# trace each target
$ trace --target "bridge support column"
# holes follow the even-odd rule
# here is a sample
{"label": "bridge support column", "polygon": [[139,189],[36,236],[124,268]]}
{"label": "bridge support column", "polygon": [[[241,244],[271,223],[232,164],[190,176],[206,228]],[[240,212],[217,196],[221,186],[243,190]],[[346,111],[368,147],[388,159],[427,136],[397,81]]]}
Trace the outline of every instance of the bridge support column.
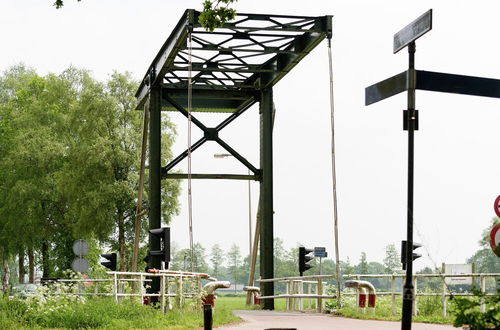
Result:
{"label": "bridge support column", "polygon": [[[150,96],[149,149],[149,201],[150,205],[149,216],[149,229],[161,228],[161,85],[156,84],[151,87]],[[149,251],[160,250],[160,238],[149,233]],[[161,261],[159,256],[149,256],[148,266],[151,268],[161,269]],[[160,277],[153,277],[151,287],[148,291],[156,293],[160,291]],[[152,297],[152,302],[158,302],[158,297]]]}
{"label": "bridge support column", "polygon": [[[262,201],[260,219],[261,219],[260,234],[260,274],[262,279],[274,278],[274,255],[273,242],[274,238],[273,231],[273,164],[272,156],[273,154],[273,142],[272,138],[273,122],[273,92],[271,88],[261,90],[260,113],[260,164],[261,170],[260,193]],[[261,294],[264,296],[270,296],[274,295],[274,282],[265,282],[261,284]],[[274,299],[261,299],[262,308],[271,310],[274,309]]]}

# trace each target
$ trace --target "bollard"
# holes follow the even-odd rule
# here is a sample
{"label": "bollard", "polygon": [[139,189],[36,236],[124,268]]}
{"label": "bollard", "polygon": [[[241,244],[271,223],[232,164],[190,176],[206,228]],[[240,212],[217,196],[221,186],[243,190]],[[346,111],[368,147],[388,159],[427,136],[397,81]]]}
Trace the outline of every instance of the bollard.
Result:
{"label": "bollard", "polygon": [[203,297],[202,298],[202,304],[203,302],[204,306],[206,305],[210,305],[212,309],[215,305],[215,295],[211,294],[209,294]]}
{"label": "bollard", "polygon": [[369,293],[368,298],[368,307],[375,308],[376,304],[376,294],[372,293]]}
{"label": "bollard", "polygon": [[204,316],[204,330],[212,330],[213,319],[212,318],[212,305],[208,304],[204,304],[203,308]]}
{"label": "bollard", "polygon": [[366,302],[367,294],[364,292],[359,292],[359,300],[358,307],[361,308],[365,308],[366,306]]}

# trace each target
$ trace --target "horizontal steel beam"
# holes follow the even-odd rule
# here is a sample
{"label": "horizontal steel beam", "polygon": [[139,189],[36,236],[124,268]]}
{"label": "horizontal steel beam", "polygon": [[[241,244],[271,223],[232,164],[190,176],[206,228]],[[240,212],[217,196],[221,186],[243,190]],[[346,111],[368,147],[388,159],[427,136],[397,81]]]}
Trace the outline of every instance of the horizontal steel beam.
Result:
{"label": "horizontal steel beam", "polygon": [[[426,71],[416,70],[416,89],[422,90],[487,97],[500,98],[500,80],[496,79],[461,75]],[[377,102],[402,92],[408,90],[408,70],[368,87],[365,90],[365,105],[369,105]]]}
{"label": "horizontal steel beam", "polygon": [[[193,79],[193,86],[205,86],[217,89],[257,89],[271,87],[287,74],[290,70],[327,36],[331,36],[332,30],[332,16],[323,16],[315,17],[259,14],[239,14],[234,21],[226,23],[222,28],[215,30],[229,36],[229,40],[243,40],[242,44],[229,46],[216,40],[212,41],[199,38],[197,42],[201,47],[196,46],[192,49],[196,52],[207,50],[218,51],[220,55],[232,54],[235,58],[229,62],[239,61],[239,63],[227,63],[227,67],[221,61],[214,65],[211,60],[195,55],[196,60],[192,69],[199,72]],[[168,85],[172,88],[181,88],[186,89],[187,80],[184,71],[188,70],[187,65],[178,65],[187,61],[186,51],[188,32],[193,28],[193,35],[201,34],[208,36],[198,22],[199,12],[190,9],[185,12],[149,67],[145,76],[140,85],[136,94],[138,101],[137,109],[141,109],[144,101],[151,87],[156,84]],[[205,111],[232,112],[228,109],[237,108],[241,105],[236,102],[227,102],[226,95],[221,95],[216,102],[208,101],[204,104],[202,98],[197,106]],[[207,77],[206,73],[220,72],[220,76]],[[264,36],[270,40],[254,39],[257,35]],[[281,41],[281,45],[275,46],[275,41]],[[261,55],[272,54],[272,58]],[[252,59],[248,64],[246,58]],[[272,31],[278,33],[270,33],[265,31]],[[258,46],[263,48],[256,48],[251,46]]]}
{"label": "horizontal steel beam", "polygon": [[[217,179],[240,180],[251,180],[258,181],[259,179],[257,175],[250,175],[228,174],[191,174],[191,179]],[[172,179],[188,179],[188,174],[184,173],[169,173],[165,175],[164,174],[163,178]]]}

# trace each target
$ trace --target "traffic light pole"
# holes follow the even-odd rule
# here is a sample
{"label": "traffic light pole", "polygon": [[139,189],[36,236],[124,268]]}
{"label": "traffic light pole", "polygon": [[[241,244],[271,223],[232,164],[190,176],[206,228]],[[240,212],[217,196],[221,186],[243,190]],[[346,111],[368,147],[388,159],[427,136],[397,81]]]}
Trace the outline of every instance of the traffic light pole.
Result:
{"label": "traffic light pole", "polygon": [[416,48],[414,40],[408,46],[409,59],[408,80],[408,107],[406,116],[408,133],[408,181],[407,204],[407,246],[406,251],[402,251],[406,256],[406,276],[403,293],[402,316],[402,330],[407,330],[411,329],[412,317],[412,308],[414,297],[414,288],[412,283],[413,261],[413,211],[414,189],[414,132],[418,124],[418,119],[415,107],[415,92],[416,86],[415,63],[415,54]]}

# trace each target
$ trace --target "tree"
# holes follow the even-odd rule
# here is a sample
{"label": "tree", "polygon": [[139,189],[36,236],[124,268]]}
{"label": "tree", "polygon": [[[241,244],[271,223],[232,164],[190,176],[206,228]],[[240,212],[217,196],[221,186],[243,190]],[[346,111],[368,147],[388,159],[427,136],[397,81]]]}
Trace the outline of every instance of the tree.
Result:
{"label": "tree", "polygon": [[384,264],[386,268],[386,273],[390,274],[399,272],[400,271],[402,266],[400,260],[400,255],[394,244],[390,244],[386,246],[386,255],[383,261]]}
{"label": "tree", "polygon": [[360,274],[367,274],[368,272],[368,267],[367,256],[365,252],[362,252],[360,257],[360,261],[356,268],[357,268],[356,272]]}
{"label": "tree", "polygon": [[[204,0],[203,5],[203,9],[199,17],[199,24],[203,27],[208,31],[212,32],[216,28],[221,27],[225,23],[230,20],[234,19],[236,12],[230,5],[238,1],[239,0]],[[56,0],[53,5],[58,9],[64,6],[64,0]],[[82,0],[76,0],[79,2]]]}
{"label": "tree", "polygon": [[226,22],[233,19],[236,15],[236,11],[229,5],[237,1],[238,0],[205,0],[203,3],[203,10],[199,17],[199,23],[208,31],[212,32],[215,28],[220,27]]}
{"label": "tree", "polygon": [[354,274],[355,272],[355,271],[354,267],[350,264],[350,260],[349,257],[347,257],[345,263],[344,261],[340,261],[341,274],[343,275],[348,274]]}
{"label": "tree", "polygon": [[[55,276],[68,269],[74,256],[71,247],[75,238],[95,239],[108,243],[120,253],[120,270],[127,270],[127,245],[131,242],[137,192],[138,150],[141,123],[140,112],[136,111],[134,94],[137,83],[131,80],[129,74],[114,73],[106,84],[95,81],[87,71],[70,68],[59,75],[49,74],[42,78],[33,71],[20,65],[7,70],[0,79],[0,152],[0,239],[7,243],[2,246],[4,258],[18,254],[22,257],[27,249],[29,259],[33,262],[35,249],[40,251],[44,276]],[[169,180],[162,188],[162,217],[167,224],[178,209],[179,186],[177,181]],[[165,115],[163,122],[163,163],[172,157],[170,149],[175,131]],[[19,269],[23,267],[20,257]]]}
{"label": "tree", "polygon": [[212,264],[212,268],[213,270],[212,275],[217,278],[220,274],[220,268],[224,261],[224,252],[220,247],[218,244],[216,244],[212,246],[210,260]]}
{"label": "tree", "polygon": [[235,289],[236,287],[237,280],[238,278],[240,273],[240,269],[242,262],[240,250],[239,246],[235,244],[233,244],[230,249],[227,255],[227,257],[229,272],[231,274],[234,281]]}
{"label": "tree", "polygon": [[500,257],[494,254],[491,249],[489,241],[490,231],[492,227],[496,224],[500,222],[500,218],[492,218],[491,225],[484,229],[482,233],[481,239],[479,242],[481,248],[473,254],[474,255],[467,259],[466,263],[474,263],[476,272],[489,273],[496,273],[500,272]]}

